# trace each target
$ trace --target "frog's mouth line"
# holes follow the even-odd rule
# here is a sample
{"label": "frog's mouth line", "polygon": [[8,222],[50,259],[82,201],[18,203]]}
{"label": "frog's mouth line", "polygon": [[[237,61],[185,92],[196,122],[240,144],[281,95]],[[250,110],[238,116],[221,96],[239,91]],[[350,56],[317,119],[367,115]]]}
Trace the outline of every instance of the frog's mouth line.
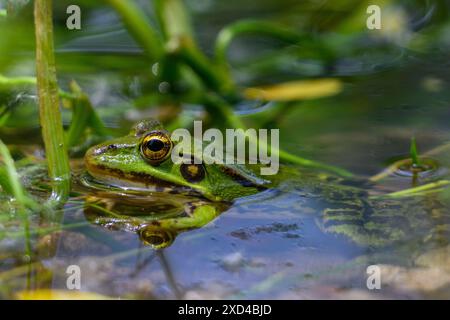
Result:
{"label": "frog's mouth line", "polygon": [[199,191],[189,187],[168,182],[154,177],[148,174],[140,172],[135,172],[131,171],[126,173],[119,169],[110,168],[100,164],[86,163],[88,173],[95,181],[95,183],[85,182],[90,186],[96,185],[101,186],[110,186],[123,191],[133,191],[143,193],[153,192],[171,194],[180,194],[198,197],[204,197]]}

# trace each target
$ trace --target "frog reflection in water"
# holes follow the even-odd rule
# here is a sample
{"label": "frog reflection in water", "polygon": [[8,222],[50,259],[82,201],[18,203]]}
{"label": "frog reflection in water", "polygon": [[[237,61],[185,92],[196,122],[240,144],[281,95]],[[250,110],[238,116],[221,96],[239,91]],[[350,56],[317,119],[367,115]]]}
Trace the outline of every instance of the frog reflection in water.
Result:
{"label": "frog reflection in water", "polygon": [[[163,248],[169,246],[180,232],[202,227],[211,221],[227,208],[227,204],[238,198],[255,194],[265,189],[276,188],[296,192],[302,207],[307,211],[317,212],[316,218],[324,231],[345,235],[358,244],[373,246],[385,245],[408,237],[411,233],[423,229],[427,235],[431,229],[435,229],[434,222],[429,220],[430,209],[419,202],[423,199],[412,198],[406,202],[392,199],[372,200],[368,195],[367,189],[353,186],[339,178],[322,174],[300,172],[298,168],[284,167],[278,175],[270,177],[271,181],[262,178],[245,166],[224,164],[174,164],[170,156],[173,145],[169,133],[156,121],[149,120],[138,123],[128,136],[115,139],[93,147],[85,154],[85,162],[88,173],[83,180],[83,184],[97,190],[97,198],[91,196],[91,202],[108,199],[109,210],[93,210],[91,206],[85,211],[88,219],[109,228],[122,229],[138,232],[143,242],[156,248]],[[139,215],[139,209],[126,213],[130,205],[145,211],[151,211],[156,203],[158,207],[157,212],[168,211],[162,215]],[[181,212],[170,213],[172,208],[183,206]],[[287,177],[292,182],[286,186]]]}

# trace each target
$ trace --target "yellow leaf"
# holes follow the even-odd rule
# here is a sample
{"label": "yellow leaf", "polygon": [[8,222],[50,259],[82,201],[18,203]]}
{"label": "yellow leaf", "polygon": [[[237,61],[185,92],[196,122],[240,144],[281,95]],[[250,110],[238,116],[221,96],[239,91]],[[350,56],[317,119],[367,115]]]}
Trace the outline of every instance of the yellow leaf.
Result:
{"label": "yellow leaf", "polygon": [[21,300],[107,300],[113,298],[99,294],[91,292],[74,291],[64,290],[38,289],[40,290],[28,291],[22,291],[16,294],[16,297]]}
{"label": "yellow leaf", "polygon": [[318,98],[338,94],[342,89],[342,84],[340,80],[331,78],[325,78],[327,79],[307,80],[288,82],[270,86],[249,88],[244,90],[244,95],[247,99],[256,100],[271,100],[282,101],[301,100]]}

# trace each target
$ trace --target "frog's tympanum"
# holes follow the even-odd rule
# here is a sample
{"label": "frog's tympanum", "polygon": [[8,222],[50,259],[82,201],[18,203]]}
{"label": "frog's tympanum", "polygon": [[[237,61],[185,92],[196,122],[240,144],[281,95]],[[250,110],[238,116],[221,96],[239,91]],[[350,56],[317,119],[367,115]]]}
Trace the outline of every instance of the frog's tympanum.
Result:
{"label": "frog's tympanum", "polygon": [[[85,213],[89,220],[112,229],[123,229],[139,233],[143,242],[156,248],[164,248],[171,244],[176,236],[181,232],[201,227],[213,220],[235,199],[255,194],[265,189],[273,188],[298,194],[298,202],[308,212],[317,212],[316,217],[319,225],[324,231],[345,235],[358,244],[372,246],[386,245],[396,241],[406,239],[413,229],[415,234],[421,228],[428,236],[430,229],[439,229],[448,224],[441,222],[430,226],[429,213],[433,209],[423,205],[423,199],[413,197],[407,200],[387,199],[374,199],[369,196],[369,189],[357,183],[322,174],[302,172],[299,168],[282,167],[279,175],[261,178],[246,166],[223,164],[174,164],[170,156],[173,149],[170,133],[163,128],[158,121],[139,122],[127,136],[115,139],[93,147],[86,153],[85,162],[88,174],[82,179],[83,184],[92,190]],[[447,221],[449,217],[441,214],[441,218]],[[287,188],[286,179],[290,181]]]}

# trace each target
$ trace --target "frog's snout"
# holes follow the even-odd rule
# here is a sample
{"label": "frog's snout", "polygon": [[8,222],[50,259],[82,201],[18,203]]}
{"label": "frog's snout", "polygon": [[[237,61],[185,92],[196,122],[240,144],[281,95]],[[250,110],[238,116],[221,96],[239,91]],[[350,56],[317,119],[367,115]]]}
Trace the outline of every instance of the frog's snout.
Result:
{"label": "frog's snout", "polygon": [[165,248],[169,246],[174,242],[175,236],[171,231],[160,229],[152,225],[147,225],[139,230],[139,235],[144,244],[148,245],[156,249],[161,249]]}

